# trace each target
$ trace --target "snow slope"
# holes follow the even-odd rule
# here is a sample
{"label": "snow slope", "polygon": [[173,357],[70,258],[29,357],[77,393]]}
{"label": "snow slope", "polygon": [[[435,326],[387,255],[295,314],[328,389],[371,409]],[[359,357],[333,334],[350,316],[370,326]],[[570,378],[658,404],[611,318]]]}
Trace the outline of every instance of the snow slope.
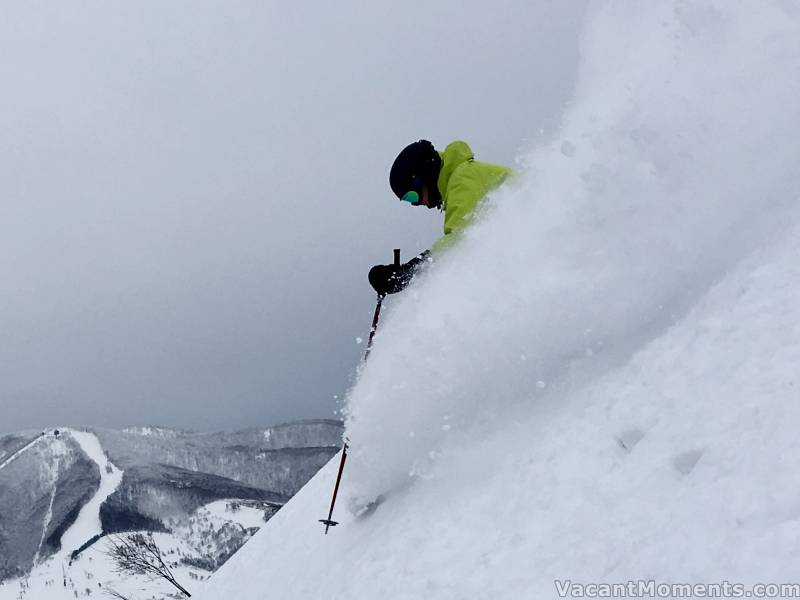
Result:
{"label": "snow slope", "polygon": [[[558,136],[531,149],[519,182],[495,193],[483,217],[459,245],[396,301],[381,327],[373,355],[347,399],[347,432],[352,448],[336,518],[343,522],[325,538],[316,520],[325,516],[338,460],[334,459],[210,580],[200,598],[558,598],[554,579],[585,583],[653,579],[663,582],[793,582],[800,553],[800,498],[795,465],[800,457],[797,368],[800,363],[800,168],[800,5],[784,0],[598,0],[590,4],[581,38],[582,65]],[[356,519],[345,510],[385,496],[372,514]],[[276,540],[284,547],[280,557],[268,553]]]}
{"label": "snow slope", "polygon": [[94,536],[103,533],[100,518],[100,508],[103,503],[117,488],[122,480],[123,472],[109,461],[96,435],[87,432],[75,430],[65,430],[67,434],[77,441],[84,453],[97,464],[101,475],[101,482],[98,490],[93,498],[83,506],[74,524],[62,537],[62,553],[68,559],[70,553]]}

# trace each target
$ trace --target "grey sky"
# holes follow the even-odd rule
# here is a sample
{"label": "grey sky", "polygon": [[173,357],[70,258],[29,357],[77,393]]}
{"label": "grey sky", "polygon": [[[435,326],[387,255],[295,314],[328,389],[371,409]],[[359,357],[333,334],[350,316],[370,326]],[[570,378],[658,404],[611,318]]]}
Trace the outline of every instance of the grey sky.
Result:
{"label": "grey sky", "polygon": [[365,276],[371,264],[390,261],[392,248],[401,247],[406,257],[429,246],[441,229],[440,213],[400,205],[387,188],[388,167],[401,147],[424,136],[440,147],[453,139],[467,139],[480,158],[507,164],[544,129],[552,128],[569,93],[562,73],[576,68],[576,36],[584,2],[533,1],[363,2],[183,1],[162,2],[5,2],[0,26],[0,276],[4,291],[0,298],[0,432],[64,423],[119,427],[131,424],[156,424],[199,429],[243,428],[297,418],[331,416],[363,351],[354,338],[366,335],[375,298]]}

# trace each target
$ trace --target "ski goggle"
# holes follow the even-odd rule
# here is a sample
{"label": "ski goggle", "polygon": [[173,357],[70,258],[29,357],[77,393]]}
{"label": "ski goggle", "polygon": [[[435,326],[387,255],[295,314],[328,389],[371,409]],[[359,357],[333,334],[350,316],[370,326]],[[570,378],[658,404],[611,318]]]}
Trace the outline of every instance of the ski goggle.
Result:
{"label": "ski goggle", "polygon": [[419,204],[420,200],[420,196],[418,192],[414,191],[409,191],[400,200],[405,201],[415,205]]}
{"label": "ski goggle", "polygon": [[413,189],[402,196],[401,200],[408,202],[413,205],[418,205],[421,198],[420,194],[417,190],[421,190],[423,186],[422,185],[422,181],[418,176],[413,176],[411,180],[411,185]]}

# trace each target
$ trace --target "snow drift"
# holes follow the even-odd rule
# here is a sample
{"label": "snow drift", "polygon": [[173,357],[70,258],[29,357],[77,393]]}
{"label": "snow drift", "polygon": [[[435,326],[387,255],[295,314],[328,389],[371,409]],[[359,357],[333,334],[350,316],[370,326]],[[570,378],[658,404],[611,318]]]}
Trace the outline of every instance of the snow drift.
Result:
{"label": "snow drift", "polygon": [[[507,598],[557,596],[552,580],[621,581],[631,578],[689,581],[790,579],[799,554],[800,511],[790,466],[798,457],[795,376],[800,353],[798,252],[800,168],[800,8],[786,1],[679,0],[642,3],[610,0],[590,4],[581,41],[582,65],[558,136],[527,153],[519,180],[493,194],[479,223],[396,302],[377,336],[375,350],[346,401],[347,433],[352,449],[343,486],[344,504],[386,497],[373,514],[356,520],[340,507],[343,524],[324,540],[314,519],[323,517],[335,464],[329,465],[214,579],[204,597],[262,598],[261,589],[290,598]],[[275,536],[291,547],[281,560],[266,562],[263,553]]]}
{"label": "snow drift", "polygon": [[380,331],[372,361],[348,399],[348,434],[355,452],[349,488],[367,496],[379,494],[425,468],[430,454],[457,430],[473,437],[472,427],[503,418],[499,413],[520,402],[532,403],[544,395],[565,396],[565,386],[586,385],[591,377],[618,363],[666,327],[747,252],[774,229],[785,205],[796,203],[799,187],[798,152],[800,77],[800,51],[797,18],[783,3],[684,2],[604,2],[592,6],[582,45],[583,62],[575,94],[558,139],[529,153],[521,186],[496,193],[484,224],[474,228],[465,243],[404,298]]}

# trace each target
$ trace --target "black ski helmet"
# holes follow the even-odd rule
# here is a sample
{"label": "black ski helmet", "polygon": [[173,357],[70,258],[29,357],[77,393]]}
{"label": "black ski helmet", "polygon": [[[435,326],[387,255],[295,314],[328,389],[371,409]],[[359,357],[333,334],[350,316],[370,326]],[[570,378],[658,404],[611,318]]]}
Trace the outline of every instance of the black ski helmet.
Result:
{"label": "black ski helmet", "polygon": [[421,192],[422,185],[427,186],[430,199],[432,206],[438,206],[441,202],[441,196],[439,192],[437,183],[442,161],[440,155],[429,140],[420,140],[409,145],[401,151],[392,165],[389,178],[390,187],[397,197],[401,198],[409,191]]}

